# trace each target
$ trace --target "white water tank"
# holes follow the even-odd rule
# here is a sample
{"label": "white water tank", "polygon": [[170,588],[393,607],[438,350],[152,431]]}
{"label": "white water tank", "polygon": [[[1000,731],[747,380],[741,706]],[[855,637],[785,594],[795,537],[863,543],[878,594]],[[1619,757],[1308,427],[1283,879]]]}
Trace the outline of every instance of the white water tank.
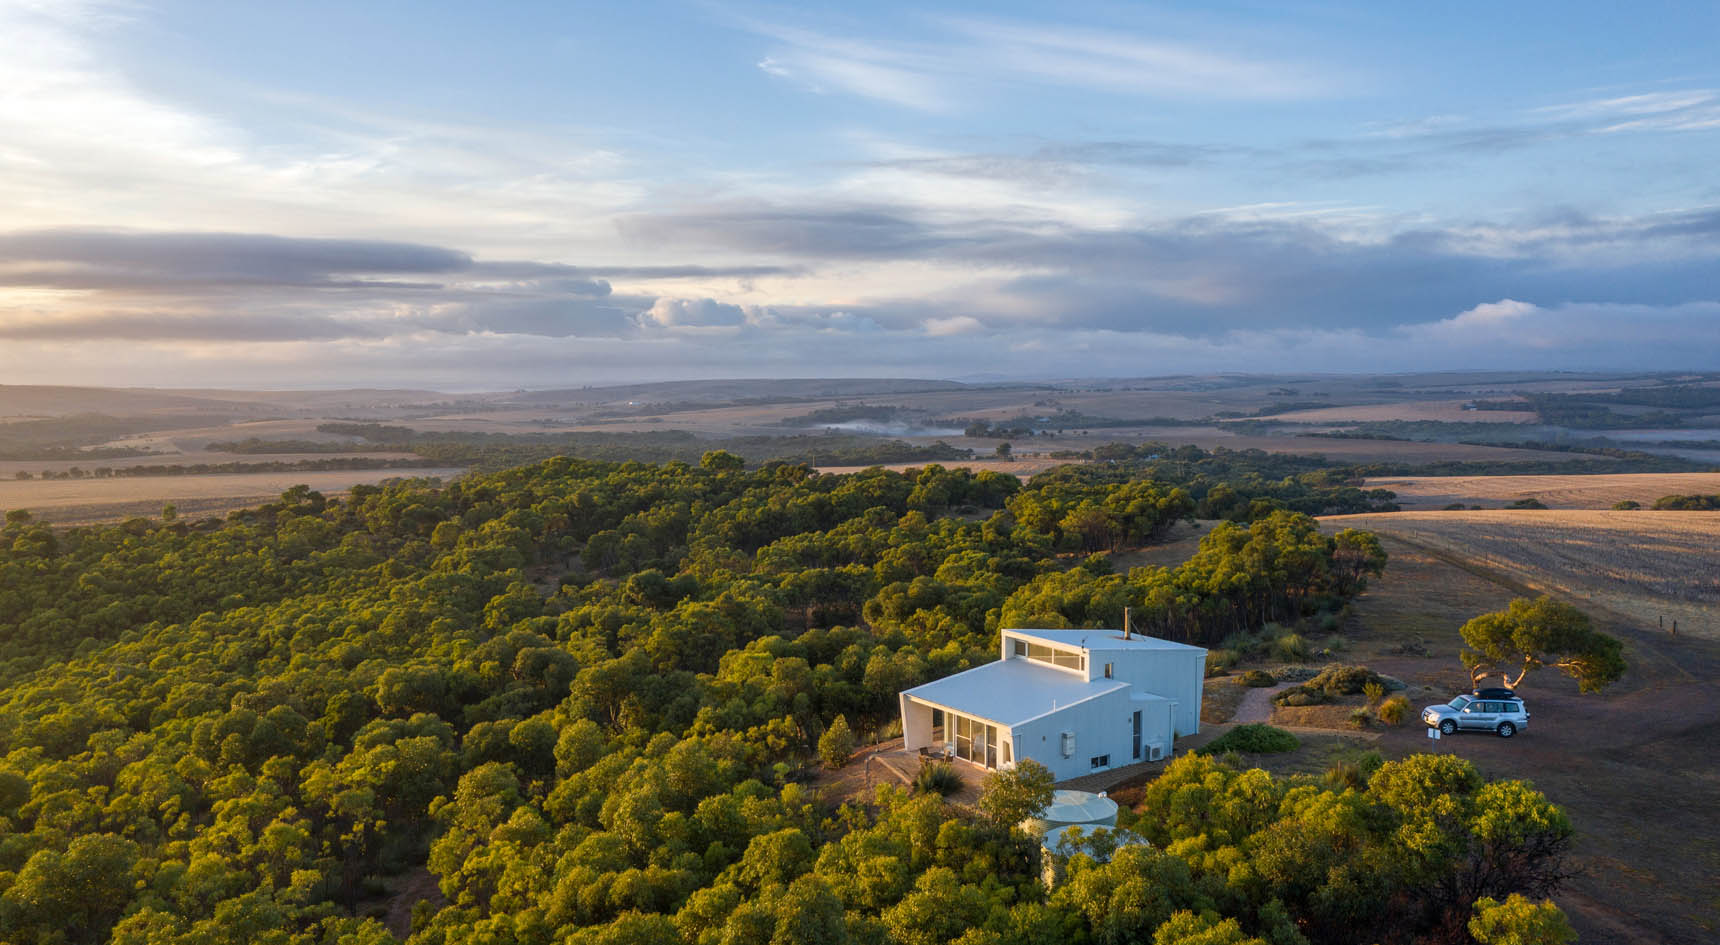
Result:
{"label": "white water tank", "polygon": [[1052,829],[1065,826],[1101,827],[1115,827],[1118,810],[1116,802],[1101,794],[1069,790],[1055,790],[1051,802],[1036,815],[1025,820],[1021,825],[1031,833],[1042,836]]}

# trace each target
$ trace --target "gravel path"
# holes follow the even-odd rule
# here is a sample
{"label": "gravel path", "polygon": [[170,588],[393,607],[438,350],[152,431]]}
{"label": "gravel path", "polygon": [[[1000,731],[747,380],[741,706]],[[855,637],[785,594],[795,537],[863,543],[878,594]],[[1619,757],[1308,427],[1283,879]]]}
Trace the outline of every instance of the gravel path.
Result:
{"label": "gravel path", "polygon": [[1294,683],[1281,683],[1273,686],[1249,689],[1237,709],[1232,721],[1236,723],[1264,723],[1270,720],[1273,708],[1271,700],[1274,695],[1290,687]]}

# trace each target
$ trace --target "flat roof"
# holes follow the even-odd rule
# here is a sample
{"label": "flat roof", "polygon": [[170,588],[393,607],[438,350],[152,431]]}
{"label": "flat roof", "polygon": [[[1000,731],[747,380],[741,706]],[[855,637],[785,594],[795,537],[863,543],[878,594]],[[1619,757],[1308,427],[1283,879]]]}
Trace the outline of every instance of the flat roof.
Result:
{"label": "flat roof", "polygon": [[1116,679],[1085,680],[1079,675],[1028,660],[1010,659],[996,661],[907,690],[903,694],[939,707],[1007,726],[1018,725],[1065,707],[1101,695],[1130,688],[1130,684]]}
{"label": "flat roof", "polygon": [[1125,640],[1121,629],[1042,629],[1004,628],[1001,633],[1040,640],[1047,643],[1083,647],[1091,651],[1134,649],[1138,650],[1193,651],[1205,652],[1203,648],[1136,633]]}

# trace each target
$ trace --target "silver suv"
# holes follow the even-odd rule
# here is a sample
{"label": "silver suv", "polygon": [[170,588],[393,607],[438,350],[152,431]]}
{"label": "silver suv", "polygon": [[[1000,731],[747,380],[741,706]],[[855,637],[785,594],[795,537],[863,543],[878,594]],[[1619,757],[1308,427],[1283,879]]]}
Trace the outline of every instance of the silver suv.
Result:
{"label": "silver suv", "polygon": [[1507,698],[1482,698],[1470,695],[1459,695],[1447,704],[1430,706],[1423,709],[1422,718],[1426,725],[1438,729],[1442,735],[1451,735],[1460,730],[1474,730],[1491,731],[1504,738],[1512,737],[1527,726],[1530,717],[1521,698],[1514,696]]}

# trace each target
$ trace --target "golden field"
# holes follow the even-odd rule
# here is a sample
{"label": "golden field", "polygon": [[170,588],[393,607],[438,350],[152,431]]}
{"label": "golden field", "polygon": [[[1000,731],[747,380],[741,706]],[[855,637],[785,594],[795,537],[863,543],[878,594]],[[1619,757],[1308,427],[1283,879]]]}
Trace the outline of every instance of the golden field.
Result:
{"label": "golden field", "polygon": [[1463,562],[1506,577],[1533,590],[1553,593],[1580,605],[1600,609],[1635,627],[1657,630],[1663,617],[1669,627],[1676,619],[1680,633],[1720,640],[1720,512],[1595,511],[1591,510],[1485,510],[1388,513],[1324,518],[1331,527],[1359,527],[1380,533],[1456,562]]}
{"label": "golden field", "polygon": [[182,519],[213,515],[270,502],[294,485],[304,484],[317,491],[331,495],[344,492],[357,484],[375,484],[389,479],[427,477],[448,480],[464,472],[457,468],[430,468],[422,469],[399,469],[215,474],[64,480],[0,480],[0,510],[26,509],[37,519],[55,524],[74,525],[160,515],[163,504],[174,503]]}
{"label": "golden field", "polygon": [[1677,494],[1720,494],[1720,472],[1578,475],[1500,475],[1436,477],[1384,477],[1367,479],[1366,488],[1385,488],[1398,494],[1398,503],[1407,509],[1438,509],[1451,503],[1480,504],[1503,503],[1534,497],[1552,509],[1609,509],[1619,501],[1634,500],[1646,507],[1662,496]]}

